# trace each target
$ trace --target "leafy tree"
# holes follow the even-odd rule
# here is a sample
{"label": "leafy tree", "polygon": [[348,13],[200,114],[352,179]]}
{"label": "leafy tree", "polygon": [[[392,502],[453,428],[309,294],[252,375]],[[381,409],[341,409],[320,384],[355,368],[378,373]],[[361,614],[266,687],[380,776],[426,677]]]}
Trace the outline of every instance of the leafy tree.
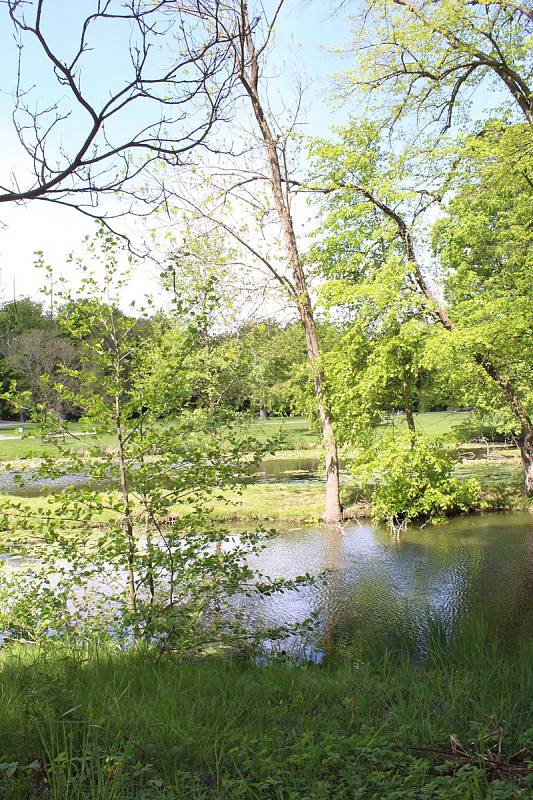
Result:
{"label": "leafy tree", "polygon": [[42,303],[35,302],[28,298],[22,298],[20,299],[4,303],[0,310],[0,347],[5,350],[12,338],[29,330],[43,330],[50,326],[50,319],[44,314]]}
{"label": "leafy tree", "polygon": [[245,373],[243,389],[243,399],[247,406],[259,414],[262,419],[266,419],[270,413],[284,415],[289,414],[297,402],[296,395],[302,390],[297,381],[300,370],[305,372],[306,366],[305,340],[300,326],[293,324],[282,326],[270,319],[256,324],[249,323],[240,327],[238,334],[238,341],[240,348],[240,357],[244,366]]}
{"label": "leafy tree", "polygon": [[[120,639],[144,640],[186,654],[203,651],[207,646],[237,645],[255,638],[246,625],[245,609],[239,610],[243,594],[269,593],[298,585],[299,581],[269,580],[248,566],[248,557],[262,548],[264,536],[260,531],[233,535],[210,518],[209,502],[227,488],[237,488],[246,480],[250,465],[258,462],[272,444],[259,445],[227,416],[200,409],[192,410],[185,404],[190,394],[188,360],[190,355],[189,330],[163,324],[148,341],[137,334],[137,320],[120,312],[117,305],[125,280],[117,276],[116,241],[102,229],[98,236],[106,274],[103,288],[88,272],[83,281],[83,297],[77,309],[73,302],[61,322],[82,350],[83,362],[91,364],[91,369],[65,369],[65,375],[76,378],[74,390],[58,380],[57,394],[83,410],[82,424],[108,439],[86,439],[83,453],[75,446],[78,434],[50,413],[45,403],[33,404],[33,417],[47,434],[62,432],[67,442],[57,439],[58,457],[46,459],[35,474],[48,477],[73,472],[84,474],[89,483],[44,500],[38,510],[5,499],[2,510],[5,531],[15,539],[19,553],[34,553],[36,537],[41,544],[38,565],[31,560],[1,580],[2,626],[35,638],[50,636],[50,631],[82,638],[94,632]],[[99,492],[102,482],[117,488]],[[272,636],[280,634],[278,629],[266,632]]]}
{"label": "leafy tree", "polygon": [[314,178],[312,188],[323,187],[322,210],[325,214],[311,257],[324,280],[321,291],[323,302],[330,315],[337,320],[342,334],[325,357],[328,379],[339,417],[338,428],[344,441],[354,444],[390,412],[399,409],[404,411],[411,433],[415,433],[413,411],[418,402],[418,387],[425,369],[423,360],[424,340],[433,323],[425,298],[420,296],[405,260],[395,221],[383,213],[365,193],[365,186],[379,182],[390,203],[408,209],[419,202],[418,194],[401,186],[406,167],[401,161],[391,164],[381,146],[378,128],[372,124],[354,125],[338,130],[339,142],[315,142],[312,148]]}
{"label": "leafy tree", "polygon": [[531,340],[531,310],[533,302],[533,234],[530,222],[533,191],[531,180],[533,169],[529,129],[527,125],[506,126],[496,123],[485,128],[482,136],[472,137],[462,151],[461,167],[456,176],[454,190],[446,207],[446,214],[434,225],[434,244],[445,272],[445,293],[456,325],[454,349],[489,353],[493,365],[515,389],[520,405],[517,409],[512,398],[507,397],[488,379],[473,381],[463,372],[463,392],[465,401],[486,413],[505,410],[510,424],[521,437],[526,486],[528,492],[533,494],[533,427],[531,423],[533,408],[533,346]]}
{"label": "leafy tree", "polygon": [[[532,457],[533,427],[528,406],[528,392],[517,371],[509,371],[497,344],[493,355],[490,336],[467,335],[468,318],[461,315],[459,306],[449,308],[439,297],[422,267],[418,237],[424,232],[419,209],[428,209],[421,199],[428,189],[413,189],[404,183],[409,162],[386,153],[375,125],[352,125],[339,131],[340,142],[314,145],[320,182],[310,187],[323,192],[329,216],[324,227],[333,234],[321,245],[322,261],[327,260],[334,274],[338,268],[344,287],[352,281],[358,285],[370,281],[374,297],[379,296],[381,303],[389,303],[401,309],[411,307],[410,313],[427,322],[435,334],[435,344],[424,357],[424,367],[449,369],[451,363],[455,364],[449,382],[468,376],[480,389],[476,391],[479,400],[483,394],[483,387],[490,386],[489,395],[495,393],[505,403],[521,429],[521,445],[526,492],[533,492],[530,474]],[[498,172],[503,180],[511,170],[511,149],[501,147],[488,174],[495,177],[494,163],[499,163]],[[468,159],[468,146],[459,143],[454,160]],[[448,187],[456,189],[461,183],[461,178],[448,179]],[[474,138],[487,148],[491,137],[482,135]],[[530,128],[518,126],[522,132],[520,139],[524,147],[524,131]],[[521,171],[523,164],[520,158],[514,169]],[[516,129],[511,138],[516,149]],[[368,149],[361,146],[366,139],[369,143]]]}
{"label": "leafy tree", "polygon": [[468,123],[469,100],[473,92],[481,89],[500,89],[506,106],[515,108],[533,126],[533,65],[531,43],[533,31],[533,11],[528,0],[499,0],[476,2],[465,0],[421,0],[415,3],[408,0],[367,0],[362,11],[362,23],[356,30],[356,44],[359,48],[359,58],[356,66],[349,74],[347,83],[376,93],[375,105],[378,115],[383,115],[384,109],[390,122],[409,120],[420,123],[429,120],[446,129],[451,126],[454,112],[462,110],[462,122]]}
{"label": "leafy tree", "polygon": [[352,463],[352,468],[362,487],[370,493],[374,518],[385,521],[395,530],[403,529],[410,521],[429,520],[434,523],[442,522],[448,514],[468,510],[478,505],[480,498],[480,487],[476,480],[459,481],[452,477],[453,463],[442,443],[428,441],[423,437],[411,438],[384,435],[386,442],[378,441]]}

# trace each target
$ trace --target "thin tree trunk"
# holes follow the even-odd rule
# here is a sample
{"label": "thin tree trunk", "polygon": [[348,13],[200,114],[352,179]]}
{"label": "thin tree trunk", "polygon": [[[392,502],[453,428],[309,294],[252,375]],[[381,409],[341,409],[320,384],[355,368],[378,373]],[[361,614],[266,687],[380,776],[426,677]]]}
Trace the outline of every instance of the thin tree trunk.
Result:
{"label": "thin tree trunk", "polygon": [[[137,594],[135,576],[135,568],[136,546],[134,533],[133,518],[131,508],[124,444],[124,436],[121,411],[121,370],[120,347],[113,310],[111,310],[112,339],[115,352],[115,426],[119,466],[119,485],[122,498],[124,524],[126,535],[127,586],[126,591],[127,604],[131,612],[135,613],[137,609]],[[138,628],[135,624],[134,629],[134,636],[136,641],[141,637]]]}
{"label": "thin tree trunk", "polygon": [[411,442],[414,444],[416,437],[416,429],[411,405],[411,401],[408,382],[405,378],[402,378],[402,390],[404,411],[407,424],[411,437]]}
{"label": "thin tree trunk", "polygon": [[[127,594],[128,606],[133,613],[137,608],[137,597],[135,575],[135,556],[136,552],[133,523],[130,502],[128,481],[125,460],[123,434],[120,415],[119,400],[117,396],[116,401],[116,429],[118,444],[119,474],[119,482],[123,505],[123,516],[126,534],[127,558]],[[136,638],[138,638],[138,632],[136,628],[135,633]]]}
{"label": "thin tree trunk", "polygon": [[325,396],[324,376],[320,363],[320,350],[310,297],[297,243],[288,196],[284,191],[287,182],[283,180],[278,149],[278,141],[271,129],[262,104],[258,87],[259,73],[258,52],[255,45],[246,2],[241,2],[241,34],[242,51],[236,48],[234,52],[241,82],[248,95],[264,146],[268,162],[271,186],[275,207],[281,226],[284,245],[296,295],[294,298],[305,333],[308,360],[312,368],[317,406],[321,424],[326,461],[326,491],[324,521],[335,522],[343,518],[340,500],[339,466],[336,440],[331,412]]}

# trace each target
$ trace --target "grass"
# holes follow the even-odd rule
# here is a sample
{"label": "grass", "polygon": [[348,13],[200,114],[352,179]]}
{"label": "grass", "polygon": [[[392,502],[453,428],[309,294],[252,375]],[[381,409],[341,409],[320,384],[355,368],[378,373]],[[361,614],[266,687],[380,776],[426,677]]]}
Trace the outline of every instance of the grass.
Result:
{"label": "grass", "polygon": [[[301,451],[308,455],[310,450],[320,449],[320,436],[318,428],[304,418],[294,417],[292,418],[274,418],[264,422],[252,421],[249,425],[249,433],[261,441],[281,434],[285,441],[283,448],[285,452]],[[11,439],[0,439],[0,462],[43,457],[57,452],[52,445],[43,442],[38,438],[33,438],[33,425],[24,422],[25,436],[21,439],[16,438],[19,423],[13,423],[13,427],[0,429],[0,436],[13,435]],[[468,418],[467,412],[428,412],[415,415],[415,422],[421,432],[434,437],[447,436],[451,441],[455,441],[453,428],[462,423]],[[83,440],[71,442],[74,448],[83,450],[87,446]],[[110,446],[113,439],[104,437],[97,441],[104,446]],[[401,416],[394,419],[394,424],[402,429],[405,423]],[[70,426],[73,431],[81,430],[75,423]],[[88,437],[91,443],[95,443],[95,437]]]}
{"label": "grass", "polygon": [[[290,522],[313,523],[319,522],[323,512],[324,488],[322,482],[302,483],[281,480],[277,482],[246,485],[242,493],[228,492],[225,500],[212,501],[213,516],[221,521],[254,521],[280,523]],[[455,472],[459,478],[477,478],[481,483],[487,508],[523,509],[525,503],[521,489],[522,476],[517,452],[502,451],[496,459],[477,459],[458,465]],[[307,419],[292,418],[250,423],[250,432],[260,440],[282,434],[285,440],[284,449],[266,459],[319,458],[321,454],[319,436]],[[454,429],[465,422],[469,415],[465,412],[429,412],[416,415],[416,426],[428,435],[447,438],[451,444],[455,441]],[[26,458],[43,456],[54,449],[36,440],[25,439],[16,441],[0,441],[0,460],[18,460],[22,468],[25,462],[21,454],[26,453]],[[348,515],[361,516],[368,512],[368,506],[352,505],[356,493],[345,485],[343,489],[343,502]],[[36,508],[43,500],[35,497],[26,499],[29,508]],[[9,501],[9,495],[0,496],[0,507]],[[403,418],[395,419],[394,424],[401,427],[405,424]],[[19,447],[18,456],[14,451]]]}
{"label": "grass", "polygon": [[[314,524],[320,522],[324,506],[324,484],[320,482],[281,482],[248,484],[241,492],[225,492],[225,500],[215,499],[210,503],[213,517],[221,522],[303,523]],[[478,460],[459,465],[456,470],[457,477],[478,478],[482,487],[486,510],[522,510],[530,506],[522,491],[522,474],[518,461],[507,463],[507,459],[501,462]],[[348,517],[367,516],[371,507],[356,501],[357,493],[347,485],[343,485],[341,493],[343,504]],[[9,494],[0,495],[0,513],[8,510],[13,501],[22,502],[30,512],[34,512],[45,503],[46,497],[15,498]],[[186,506],[180,506],[175,513],[182,513],[193,509]],[[104,521],[110,517],[103,512],[100,518],[94,518],[95,522]]]}
{"label": "grass", "polygon": [[[445,411],[441,412],[424,412],[414,414],[415,426],[418,432],[432,438],[445,438],[451,442],[455,442],[459,441],[455,429],[464,424],[469,419],[470,415],[468,412],[454,411]],[[407,431],[407,426],[403,415],[398,417],[391,417],[389,425],[393,425],[400,430]]]}
{"label": "grass", "polygon": [[[291,483],[253,484],[244,487],[242,494],[236,492],[225,492],[226,501],[215,499],[211,502],[212,516],[222,522],[241,521],[284,522],[318,522],[323,511],[324,501],[324,485],[318,482],[313,483]],[[11,494],[0,495],[0,512],[4,513],[11,507],[13,500],[23,503],[25,509],[30,513],[34,513],[45,504],[49,507],[44,497],[14,498]],[[185,513],[192,510],[192,506],[182,505],[176,508],[176,513]],[[104,521],[110,517],[103,511],[100,517],[94,517],[94,522]]]}
{"label": "grass", "polygon": [[[318,430],[312,427],[307,419],[297,417],[289,419],[282,418],[269,420],[265,423],[255,422],[247,423],[249,433],[260,441],[264,441],[268,438],[283,435],[284,445],[288,451],[305,451],[307,456],[310,449],[317,449],[320,445],[320,436]],[[37,435],[34,439],[34,426],[30,423],[24,423],[24,438],[18,438],[17,430],[20,423],[13,423],[13,426],[0,428],[0,437],[8,436],[11,438],[0,438],[0,462],[7,462],[44,457],[56,453],[57,449],[51,444],[42,441]],[[113,445],[113,438],[109,436],[85,436],[78,440],[70,439],[69,446],[76,450],[83,450],[97,443],[105,448]],[[81,431],[80,425],[71,422],[68,427],[76,433]]]}
{"label": "grass", "polygon": [[[489,781],[482,757],[494,740],[493,732],[501,723],[503,754],[510,755],[531,742],[533,732],[531,644],[509,659],[480,627],[465,633],[446,651],[436,639],[427,661],[417,665],[407,657],[382,651],[366,661],[356,657],[320,666],[296,666],[280,661],[262,667],[249,662],[212,660],[179,664],[148,651],[121,653],[93,647],[82,652],[49,645],[46,649],[3,648],[0,658],[0,793],[2,800],[128,800],[330,800],[472,800],[532,797],[533,779],[531,775],[519,784],[498,779]],[[472,756],[471,763],[449,765],[422,748],[435,746],[447,752],[452,733]]]}

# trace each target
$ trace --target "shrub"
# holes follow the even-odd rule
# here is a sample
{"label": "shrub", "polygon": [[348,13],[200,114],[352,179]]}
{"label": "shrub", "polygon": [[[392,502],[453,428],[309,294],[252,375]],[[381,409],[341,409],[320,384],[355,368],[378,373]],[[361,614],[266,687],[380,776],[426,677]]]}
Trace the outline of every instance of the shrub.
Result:
{"label": "shrub", "polygon": [[354,473],[362,488],[369,493],[373,506],[373,516],[378,520],[388,522],[394,529],[415,520],[425,520],[434,523],[441,522],[450,514],[470,510],[479,504],[481,490],[477,480],[459,481],[452,477],[453,462],[442,442],[428,440],[418,435],[413,441],[407,436],[389,436],[383,435],[370,449],[360,455],[351,465]]}

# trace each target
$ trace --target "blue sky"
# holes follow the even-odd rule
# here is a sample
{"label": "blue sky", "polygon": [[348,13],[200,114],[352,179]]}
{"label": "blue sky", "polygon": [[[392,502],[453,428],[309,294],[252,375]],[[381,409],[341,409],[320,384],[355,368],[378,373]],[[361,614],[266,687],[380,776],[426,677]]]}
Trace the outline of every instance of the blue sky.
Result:
{"label": "blue sky", "polygon": [[[350,56],[343,56],[340,51],[350,44],[350,25],[346,17],[348,10],[355,8],[357,0],[351,6],[319,0],[287,0],[278,21],[266,73],[272,107],[277,110],[284,105],[290,110],[294,103],[296,82],[300,81],[307,87],[301,129],[306,135],[327,136],[332,126],[344,122],[354,110],[354,100],[341,103],[331,100],[332,74],[349,69],[353,62]],[[0,205],[0,221],[5,225],[0,231],[0,286],[5,300],[14,294],[37,296],[40,279],[32,267],[34,250],[43,250],[47,259],[59,273],[70,276],[73,268],[65,263],[68,253],[78,249],[83,236],[94,231],[94,224],[75,211],[58,208],[49,203],[30,201],[26,206]],[[107,95],[110,88],[120,86],[126,72],[127,40],[123,24],[107,21],[99,24],[90,40],[91,50],[85,58],[84,83],[91,98],[99,100]],[[0,74],[0,175],[3,183],[12,171],[23,185],[25,175],[24,159],[11,125],[12,95],[16,77],[17,50],[5,5],[0,2],[0,51],[3,55],[3,70]],[[75,50],[80,21],[88,9],[94,9],[95,0],[45,0],[44,28],[62,59],[69,60]],[[51,79],[48,62],[35,50],[30,47],[25,50],[24,88],[32,88],[32,99],[42,107],[50,103],[52,98],[61,104],[68,94]],[[68,147],[77,143],[86,129],[86,117],[76,112],[62,126],[62,144]],[[147,263],[139,272],[133,294],[155,287],[156,270]],[[134,119],[131,114],[123,121],[137,130],[146,110],[137,106],[138,117]],[[154,52],[154,66],[158,66],[168,57],[163,48]],[[482,90],[477,95],[474,111],[482,109],[485,98]],[[125,231],[138,230],[139,221],[123,222]],[[266,2],[267,16],[271,16],[274,2]]]}
{"label": "blue sky", "polygon": [[[329,107],[325,99],[331,74],[345,66],[342,57],[330,51],[347,43],[348,31],[344,13],[332,13],[330,4],[318,1],[309,3],[289,2],[280,15],[269,65],[269,75],[276,76],[270,83],[273,106],[281,96],[291,106],[294,86],[298,79],[307,85],[304,132],[315,135],[326,135],[330,127],[346,118],[349,109]],[[32,266],[34,250],[42,249],[58,271],[67,274],[73,268],[65,266],[66,256],[95,225],[76,212],[62,209],[47,203],[32,201],[25,206],[5,204],[0,208],[0,219],[5,227],[0,232],[0,282],[5,300],[16,294],[36,296],[39,279]],[[16,75],[17,51],[10,22],[3,4],[0,8],[0,50],[3,54],[4,69],[0,81],[0,174],[4,183],[12,171],[23,184],[25,175],[25,160],[11,126],[12,96]],[[110,85],[118,85],[125,71],[126,40],[118,35],[114,22],[99,25],[90,41],[94,49],[86,57],[87,88],[93,98],[105,97]],[[89,0],[46,0],[43,27],[64,61],[72,54],[81,15],[95,5]],[[24,87],[33,86],[32,100],[43,106],[50,102],[50,96],[63,103],[63,90],[58,91],[50,75],[49,65],[36,48],[26,47],[24,51]],[[85,130],[83,116],[75,114],[62,127],[63,144],[74,145]],[[140,282],[147,285],[151,279],[148,268]],[[162,51],[156,58],[164,58]]]}

